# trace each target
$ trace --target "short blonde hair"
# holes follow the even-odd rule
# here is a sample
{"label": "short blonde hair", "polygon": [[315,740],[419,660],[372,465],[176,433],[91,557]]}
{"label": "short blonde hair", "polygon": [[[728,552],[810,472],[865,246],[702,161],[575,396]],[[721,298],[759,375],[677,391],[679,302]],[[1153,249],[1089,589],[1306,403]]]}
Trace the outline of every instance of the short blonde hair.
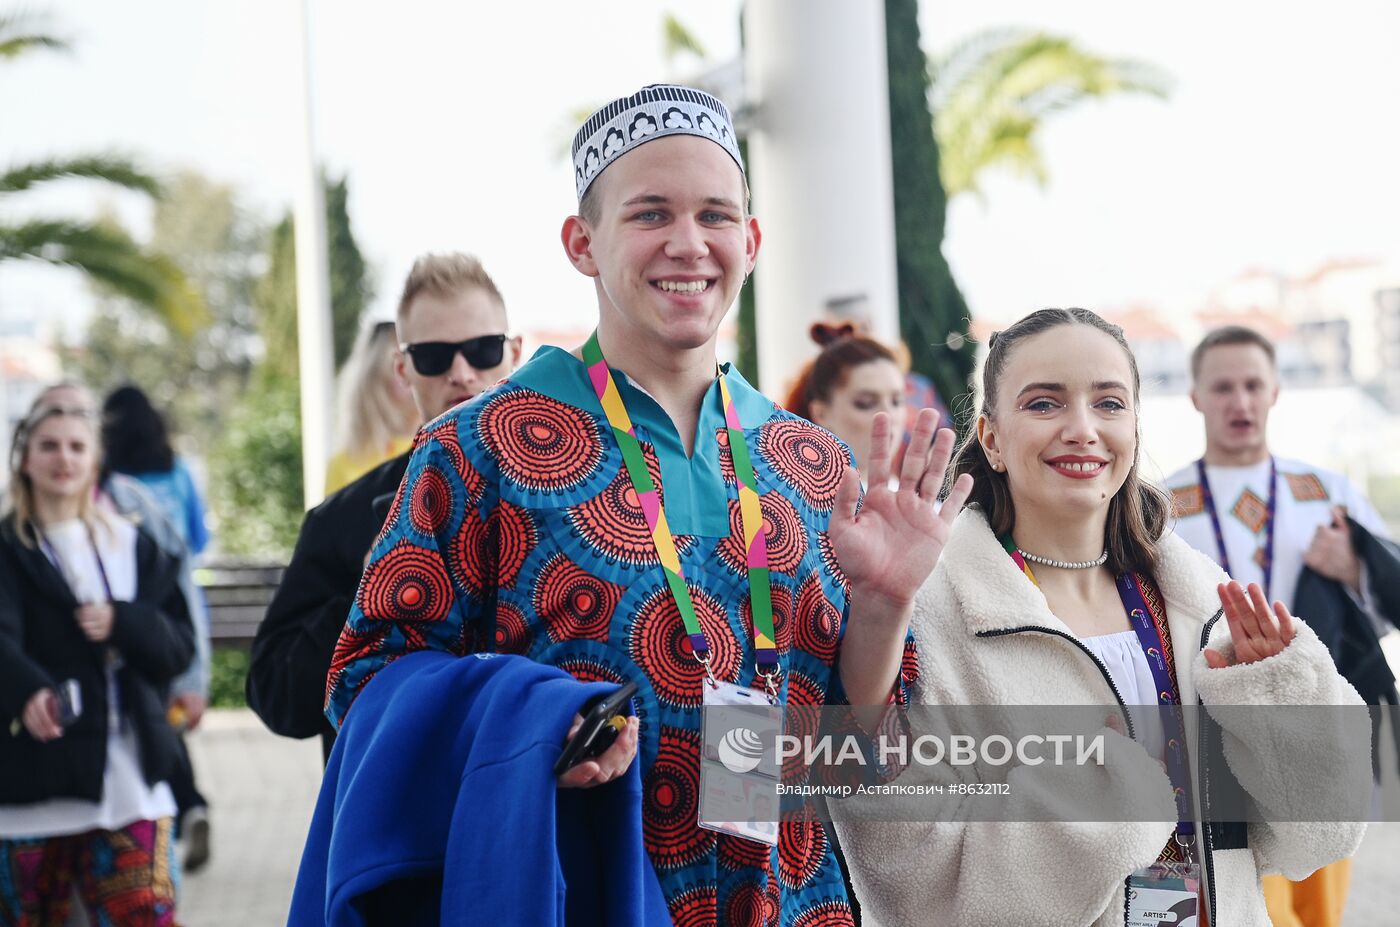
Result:
{"label": "short blonde hair", "polygon": [[397,325],[402,326],[407,317],[412,301],[422,293],[445,297],[474,286],[485,291],[504,309],[504,301],[495,283],[476,257],[460,252],[449,252],[444,254],[428,253],[417,258],[406,279],[396,314]]}

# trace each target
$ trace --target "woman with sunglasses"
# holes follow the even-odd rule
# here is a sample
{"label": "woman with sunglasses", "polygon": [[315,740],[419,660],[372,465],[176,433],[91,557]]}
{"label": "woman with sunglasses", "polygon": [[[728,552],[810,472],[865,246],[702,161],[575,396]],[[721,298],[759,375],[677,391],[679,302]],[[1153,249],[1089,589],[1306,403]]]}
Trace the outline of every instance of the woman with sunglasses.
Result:
{"label": "woman with sunglasses", "polygon": [[195,645],[174,563],[131,523],[103,513],[93,502],[101,455],[98,429],[90,409],[40,403],[18,424],[11,451],[11,510],[0,524],[0,717],[8,728],[0,738],[0,923],[45,925],[65,923],[75,890],[93,923],[174,924],[172,817],[177,809],[167,781],[176,759],[176,734],[166,721],[165,689],[189,664]]}
{"label": "woman with sunglasses", "polygon": [[[936,568],[918,595],[911,625],[918,641],[920,672],[912,701],[937,706],[1089,706],[1057,711],[1057,720],[1084,716],[1105,746],[1101,764],[1054,764],[1026,759],[963,768],[964,779],[947,766],[906,768],[907,784],[927,773],[950,785],[973,781],[989,799],[943,797],[917,809],[930,823],[850,821],[837,825],[868,924],[1099,925],[1186,923],[1224,927],[1268,927],[1258,876],[1268,871],[1300,876],[1356,850],[1364,824],[1291,822],[1364,820],[1370,794],[1369,723],[1364,712],[1328,714],[1329,725],[1302,727],[1314,713],[1272,711],[1266,727],[1257,714],[1219,713],[1224,754],[1208,749],[1194,712],[1178,718],[1134,706],[1361,706],[1314,632],[1252,586],[1246,591],[1169,531],[1167,498],[1140,475],[1139,373],[1121,330],[1083,308],[1033,313],[993,338],[984,368],[981,412],[950,473],[974,478],[969,508],[959,517]],[[1247,805],[1259,809],[1272,823],[1222,824]]]}

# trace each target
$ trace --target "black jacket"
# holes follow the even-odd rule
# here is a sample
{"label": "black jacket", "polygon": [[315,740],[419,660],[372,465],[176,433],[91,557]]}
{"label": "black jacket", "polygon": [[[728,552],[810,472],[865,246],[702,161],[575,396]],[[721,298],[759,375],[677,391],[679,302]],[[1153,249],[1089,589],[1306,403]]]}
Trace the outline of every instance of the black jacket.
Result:
{"label": "black jacket", "polygon": [[[115,647],[123,661],[116,678],[124,716],[135,732],[144,779],[152,785],[171,776],[177,755],[176,733],[166,721],[166,694],[169,682],[188,666],[194,653],[193,629],[178,583],[177,567],[143,531],[136,532],[137,589],[135,602],[113,602],[114,620],[109,641],[99,644],[85,638],[73,614],[79,606],[61,574],[40,549],[21,544],[12,516],[0,524],[0,724],[0,804],[25,804],[61,797],[100,801],[106,765],[108,700],[105,665],[107,647]],[[38,743],[18,721],[33,693],[75,678],[80,688],[83,712],[61,737],[48,743]]]}
{"label": "black jacket", "polygon": [[385,520],[374,512],[374,499],[396,492],[407,468],[409,452],[383,464],[336,492],[306,514],[291,561],[254,638],[246,690],[249,704],[273,733],[301,739],[321,734],[326,757],[336,734],[323,713],[328,672],[337,640],[344,627],[359,584],[365,558]]}
{"label": "black jacket", "polygon": [[[1398,704],[1396,680],[1387,662],[1371,619],[1339,582],[1327,578],[1306,567],[1300,575],[1294,598],[1294,613],[1304,617],[1330,651],[1339,671],[1357,690],[1364,701],[1371,705]],[[1400,547],[1385,539],[1377,537],[1348,517],[1353,549],[1366,567],[1377,610],[1392,626],[1400,627]],[[1390,715],[1396,725],[1396,743],[1400,747],[1400,709],[1391,708]]]}

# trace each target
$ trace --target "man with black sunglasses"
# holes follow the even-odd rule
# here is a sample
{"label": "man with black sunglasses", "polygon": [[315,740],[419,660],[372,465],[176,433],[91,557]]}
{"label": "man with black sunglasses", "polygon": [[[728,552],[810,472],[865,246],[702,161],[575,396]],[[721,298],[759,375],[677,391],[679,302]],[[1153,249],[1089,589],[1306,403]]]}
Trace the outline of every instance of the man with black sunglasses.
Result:
{"label": "man with black sunglasses", "polygon": [[[249,704],[274,733],[299,739],[320,734],[328,758],[336,734],[323,712],[327,673],[372,544],[385,518],[382,509],[401,482],[411,456],[407,452],[383,464],[341,489],[307,513],[290,563],[254,639],[246,688]],[[476,258],[459,253],[425,255],[416,261],[405,283],[395,321],[400,348],[395,368],[409,388],[423,423],[434,419],[505,377],[519,363],[521,338],[509,336],[506,309],[496,285]]]}

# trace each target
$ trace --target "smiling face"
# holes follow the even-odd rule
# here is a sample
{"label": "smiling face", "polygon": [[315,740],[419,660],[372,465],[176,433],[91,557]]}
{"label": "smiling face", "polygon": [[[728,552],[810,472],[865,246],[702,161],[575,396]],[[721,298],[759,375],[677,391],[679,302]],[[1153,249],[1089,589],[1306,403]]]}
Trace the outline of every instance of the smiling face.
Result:
{"label": "smiling face", "polygon": [[650,141],[616,160],[594,183],[589,195],[596,203],[596,222],[575,215],[566,220],[562,236],[570,260],[580,272],[595,278],[600,307],[600,328],[633,346],[648,345],[664,351],[683,351],[712,345],[720,323],[754,265],[760,241],[758,222],[745,214],[743,180],[735,161],[715,142],[693,136],[677,135]]}
{"label": "smiling face", "polygon": [[1269,414],[1279,395],[1279,385],[1274,365],[1262,347],[1255,344],[1224,344],[1209,348],[1201,356],[1191,395],[1196,408],[1205,418],[1208,461],[1238,465],[1256,463],[1268,455],[1266,428]]}
{"label": "smiling face", "polygon": [[811,403],[812,420],[831,431],[849,445],[862,475],[866,474],[869,463],[870,437],[875,415],[882,411],[892,415],[896,422],[900,422],[905,400],[905,378],[897,365],[890,360],[878,359],[849,368],[843,381],[834,388],[827,400],[813,399]]}
{"label": "smiling face", "polygon": [[1137,434],[1133,371],[1126,352],[1110,335],[1084,324],[1063,324],[1018,341],[1010,351],[991,409],[993,417],[981,416],[978,421],[978,437],[990,462],[1004,471],[1017,514],[1031,511],[1077,518],[1103,511],[1126,481],[1136,458]]}
{"label": "smiling face", "polygon": [[28,438],[21,471],[28,479],[34,497],[52,500],[79,500],[92,491],[98,472],[98,450],[94,420],[89,416],[61,413],[49,415],[38,424]]}

